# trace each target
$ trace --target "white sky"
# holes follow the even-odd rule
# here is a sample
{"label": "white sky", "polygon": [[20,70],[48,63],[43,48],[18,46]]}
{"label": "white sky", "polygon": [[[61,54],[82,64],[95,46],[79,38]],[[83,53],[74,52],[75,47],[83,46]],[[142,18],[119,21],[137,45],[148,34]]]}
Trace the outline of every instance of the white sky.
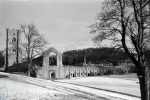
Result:
{"label": "white sky", "polygon": [[95,22],[94,18],[98,12],[100,12],[102,0],[0,0],[0,34],[1,32],[0,39],[0,50],[5,48],[6,41],[5,43],[6,35],[6,28],[14,29],[18,29],[20,28],[20,24],[24,24],[24,23],[28,24],[32,22],[36,25],[40,33],[43,34],[50,44],[49,43],[48,47],[53,47],[60,51],[64,50],[73,49],[78,49],[90,47],[93,47],[93,44],[89,37],[90,33],[89,35],[90,28],[86,28]]}

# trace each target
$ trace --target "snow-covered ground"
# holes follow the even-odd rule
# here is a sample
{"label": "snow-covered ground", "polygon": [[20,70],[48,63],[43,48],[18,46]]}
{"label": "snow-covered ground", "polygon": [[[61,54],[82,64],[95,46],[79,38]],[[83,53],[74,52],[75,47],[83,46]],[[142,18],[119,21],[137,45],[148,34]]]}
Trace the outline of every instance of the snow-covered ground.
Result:
{"label": "snow-covered ground", "polygon": [[[105,90],[117,92],[123,94],[131,95],[132,97],[132,95],[136,97],[140,97],[140,92],[139,88],[138,79],[135,77],[136,78],[132,77],[136,75],[132,74],[134,75],[130,74],[132,75],[128,74],[130,75],[118,75],[106,76],[94,77],[74,78],[70,80],[59,80],[59,82],[63,82],[67,83],[76,84],[82,86],[91,87],[101,90]],[[131,79],[130,77],[131,75]]]}
{"label": "snow-covered ground", "polygon": [[[93,81],[93,85],[95,81],[94,80],[95,77],[83,78],[67,80],[52,81],[48,80],[33,78],[28,77],[26,76],[10,74],[0,72],[0,94],[1,94],[1,90],[5,88],[5,92],[4,96],[8,95],[6,100],[139,100],[139,98],[112,92],[96,89],[88,87],[81,86],[65,83],[62,82],[75,82],[75,80],[81,83],[84,82],[89,82]],[[130,85],[135,83],[128,80],[128,83],[126,80],[124,84],[127,84]],[[104,78],[103,80],[107,83],[111,83],[108,78],[107,81]],[[109,84],[113,86],[115,85]],[[116,88],[118,87],[116,84]],[[3,95],[0,95],[1,98],[2,96]],[[117,81],[119,81],[118,79]],[[7,92],[6,90],[7,88]]]}
{"label": "snow-covered ground", "polygon": [[0,81],[0,87],[6,88],[8,90],[6,91],[7,93],[5,94],[9,96],[8,97],[6,96],[6,99],[11,100],[19,100],[24,99],[29,100],[29,98],[33,100],[35,99],[36,100],[38,98],[44,98],[42,97],[48,98],[48,96],[51,96],[51,93],[59,93],[58,91],[50,90],[49,90],[45,88],[40,87],[35,85],[22,83],[18,82],[15,82],[9,79],[5,78],[4,79],[0,79],[1,83]]}
{"label": "snow-covered ground", "polygon": [[[140,99],[140,91],[139,86],[138,79],[136,74],[129,74],[125,75],[114,75],[108,76],[92,77],[79,77],[66,80],[57,80],[60,82],[66,83],[73,84],[81,86],[83,86],[91,88],[98,90],[103,91],[103,94],[105,91],[107,95],[108,94],[112,96],[120,97],[121,98],[122,96],[127,99],[131,99],[135,100],[136,99]],[[135,97],[134,99],[129,97]]]}
{"label": "snow-covered ground", "polygon": [[[6,73],[0,73],[0,91],[1,95],[0,96],[0,100],[40,100],[38,99],[44,100],[48,100],[53,98],[55,93],[55,95],[57,94],[61,94],[63,93],[55,90],[54,90],[41,87],[33,84],[29,84],[26,82],[24,81],[28,79],[28,77],[21,76],[8,74]],[[5,91],[3,91],[3,96],[1,92],[2,89],[5,89]],[[2,98],[4,99],[1,99]]]}

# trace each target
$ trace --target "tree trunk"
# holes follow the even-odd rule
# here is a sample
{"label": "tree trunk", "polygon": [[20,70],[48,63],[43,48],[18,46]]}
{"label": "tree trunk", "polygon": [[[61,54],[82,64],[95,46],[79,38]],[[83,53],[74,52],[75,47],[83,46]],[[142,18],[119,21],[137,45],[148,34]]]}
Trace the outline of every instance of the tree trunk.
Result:
{"label": "tree trunk", "polygon": [[30,65],[28,65],[28,75],[30,78]]}
{"label": "tree trunk", "polygon": [[150,100],[150,93],[149,95],[150,89],[150,81],[149,70],[147,68],[147,72],[145,77],[146,79],[145,83],[146,85],[146,100]]}
{"label": "tree trunk", "polygon": [[148,61],[147,67],[145,69],[145,79],[146,89],[147,93],[146,91],[146,97],[147,99],[145,100],[150,100],[150,65]]}
{"label": "tree trunk", "polygon": [[150,77],[149,72],[150,74],[149,70],[150,71],[147,65],[145,68],[144,75],[140,75],[138,76],[139,78],[140,88],[141,96],[141,100],[150,100],[150,93],[149,95],[150,87]]}
{"label": "tree trunk", "polygon": [[146,100],[146,91],[145,88],[146,90],[145,85],[146,87],[145,81],[145,77],[143,77],[139,76],[139,80],[140,88],[141,96],[141,100]]}

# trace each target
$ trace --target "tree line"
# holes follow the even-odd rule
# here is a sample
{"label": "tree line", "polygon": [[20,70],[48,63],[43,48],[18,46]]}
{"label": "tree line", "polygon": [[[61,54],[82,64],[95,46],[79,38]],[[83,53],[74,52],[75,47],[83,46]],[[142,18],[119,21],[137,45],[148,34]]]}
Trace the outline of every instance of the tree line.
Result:
{"label": "tree line", "polygon": [[86,63],[89,64],[96,64],[107,63],[111,63],[115,66],[119,64],[117,63],[123,62],[128,59],[128,58],[125,52],[121,49],[119,50],[115,48],[103,47],[101,48],[90,48],[79,50],[75,50],[67,51],[63,53],[63,64],[66,65],[82,66],[84,62],[85,58],[86,59]]}

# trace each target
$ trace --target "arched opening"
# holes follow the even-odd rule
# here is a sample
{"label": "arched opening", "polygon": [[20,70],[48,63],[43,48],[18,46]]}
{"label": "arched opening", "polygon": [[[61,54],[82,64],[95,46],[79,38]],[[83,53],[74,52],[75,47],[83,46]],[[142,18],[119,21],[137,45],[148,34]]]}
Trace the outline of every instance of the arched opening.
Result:
{"label": "arched opening", "polygon": [[96,71],[95,74],[96,75],[97,75]]}
{"label": "arched opening", "polygon": [[72,72],[71,75],[72,77]]}
{"label": "arched opening", "polygon": [[16,42],[16,38],[15,37],[12,39],[12,43],[15,43]]}
{"label": "arched opening", "polygon": [[88,76],[90,76],[90,73],[88,73]]}
{"label": "arched opening", "polygon": [[54,79],[56,78],[55,72],[52,72],[51,74],[51,78]]}
{"label": "arched opening", "polygon": [[16,54],[16,50],[14,48],[13,53],[14,54]]}
{"label": "arched opening", "polygon": [[75,74],[73,72],[73,77],[75,77]]}
{"label": "arched opening", "polygon": [[57,56],[55,52],[50,52],[49,57],[49,65],[57,65]]}
{"label": "arched opening", "polygon": [[93,74],[91,70],[90,72],[90,76],[93,76]]}

